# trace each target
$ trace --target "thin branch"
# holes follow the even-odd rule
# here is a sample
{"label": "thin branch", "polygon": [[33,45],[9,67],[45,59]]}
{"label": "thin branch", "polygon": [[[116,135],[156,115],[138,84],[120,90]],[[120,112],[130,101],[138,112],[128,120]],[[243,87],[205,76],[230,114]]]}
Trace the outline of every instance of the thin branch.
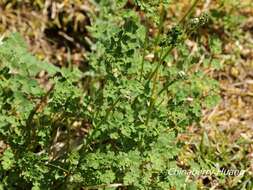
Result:
{"label": "thin branch", "polygon": [[182,24],[186,19],[189,15],[191,15],[192,12],[196,6],[198,4],[199,0],[195,0],[192,5],[191,5],[183,16],[180,20],[179,23]]}
{"label": "thin branch", "polygon": [[34,127],[32,127],[32,125],[34,117],[38,111],[46,105],[47,101],[47,99],[50,94],[53,90],[54,88],[54,84],[53,84],[43,97],[40,100],[36,105],[35,107],[30,113],[27,120],[26,121],[26,125],[28,133],[27,142],[28,144],[29,142],[28,148],[32,149],[34,145],[33,141],[35,140],[34,137],[35,139],[36,128]]}
{"label": "thin branch", "polygon": [[36,105],[35,107],[30,113],[26,122],[26,124],[29,128],[31,126],[32,122],[32,121],[34,117],[38,111],[47,101],[47,99],[49,95],[53,90],[54,89],[54,85],[53,84],[47,92]]}

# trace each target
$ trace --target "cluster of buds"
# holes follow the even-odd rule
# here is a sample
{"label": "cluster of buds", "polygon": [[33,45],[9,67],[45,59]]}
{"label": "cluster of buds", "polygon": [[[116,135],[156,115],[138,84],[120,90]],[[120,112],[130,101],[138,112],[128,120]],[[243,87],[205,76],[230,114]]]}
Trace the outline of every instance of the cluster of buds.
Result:
{"label": "cluster of buds", "polygon": [[182,41],[183,29],[180,25],[178,25],[173,27],[168,31],[168,32],[165,38],[161,40],[160,44],[158,44],[162,47],[175,47],[178,43]]}
{"label": "cluster of buds", "polygon": [[208,23],[209,19],[209,15],[205,13],[202,14],[198,17],[193,18],[191,19],[187,22],[186,23],[184,27],[186,33],[189,34],[193,33],[194,32],[198,29],[202,27],[206,24]]}
{"label": "cluster of buds", "polygon": [[166,37],[162,39],[160,43],[158,44],[162,47],[174,47],[179,43],[183,41],[185,36],[188,36],[207,23],[208,23],[209,18],[207,14],[205,13],[201,15],[201,16],[193,18],[188,21],[182,25],[183,24],[179,24],[171,28],[166,35]]}

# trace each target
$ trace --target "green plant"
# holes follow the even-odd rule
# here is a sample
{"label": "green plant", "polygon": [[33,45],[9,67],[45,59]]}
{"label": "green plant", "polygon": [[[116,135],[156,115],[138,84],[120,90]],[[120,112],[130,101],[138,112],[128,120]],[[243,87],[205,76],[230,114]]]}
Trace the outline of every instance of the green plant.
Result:
{"label": "green plant", "polygon": [[[166,32],[165,22],[167,1],[136,1],[133,6],[138,6],[146,12],[148,17],[154,17],[152,28],[156,31],[153,35],[149,35],[148,28],[152,26],[146,21],[142,23],[137,12],[131,9],[126,8],[126,1],[114,1],[102,0],[95,3],[100,11],[89,30],[95,41],[91,48],[88,71],[82,71],[76,68],[69,69],[57,67],[37,60],[27,52],[24,42],[18,34],[11,35],[0,45],[0,93],[1,105],[0,120],[0,136],[8,147],[1,156],[0,177],[2,186],[11,189],[57,189],[61,188],[76,189],[80,188],[87,189],[197,189],[197,184],[183,176],[172,176],[167,173],[170,168],[179,168],[177,161],[182,145],[177,139],[178,134],[186,130],[188,126],[194,122],[198,122],[201,116],[201,108],[210,107],[218,101],[218,87],[217,82],[209,78],[200,70],[195,70],[195,64],[200,58],[199,53],[191,54],[189,48],[185,45],[184,40],[195,34],[197,30],[207,22],[207,15],[194,18],[190,18],[198,1],[194,2],[187,12],[177,24]],[[177,47],[178,59],[172,58],[171,51]],[[148,60],[146,55],[153,55],[152,59]]]}

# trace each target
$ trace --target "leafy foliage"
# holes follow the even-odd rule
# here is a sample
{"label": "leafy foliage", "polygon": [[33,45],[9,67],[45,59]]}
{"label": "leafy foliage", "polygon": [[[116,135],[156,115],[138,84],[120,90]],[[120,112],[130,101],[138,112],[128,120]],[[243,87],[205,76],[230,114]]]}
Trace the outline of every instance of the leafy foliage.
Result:
{"label": "leafy foliage", "polygon": [[[218,86],[216,82],[209,78],[200,70],[194,70],[195,65],[200,58],[198,54],[192,54],[184,42],[195,31],[207,22],[204,16],[187,20],[170,29],[168,33],[163,32],[163,18],[156,19],[158,31],[154,38],[148,35],[147,26],[141,22],[140,18],[136,12],[125,7],[125,1],[108,4],[109,1],[100,1],[97,5],[100,10],[98,17],[89,30],[95,41],[89,56],[89,69],[85,73],[77,68],[70,69],[57,67],[47,63],[39,61],[28,52],[20,35],[14,34],[5,39],[0,47],[0,97],[1,101],[0,122],[0,136],[9,147],[5,150],[1,159],[0,174],[2,186],[11,189],[57,189],[61,188],[76,189],[80,188],[91,189],[118,187],[130,189],[197,189],[196,184],[192,181],[187,180],[187,176],[170,176],[167,171],[171,168],[179,168],[176,162],[182,146],[177,139],[178,134],[185,131],[187,127],[201,118],[201,108],[215,105],[218,100]],[[168,1],[161,2],[158,9],[158,1],[147,2],[141,1],[136,1],[137,6],[141,7],[147,14],[146,20],[149,16],[157,16],[156,11],[161,12],[161,18],[164,14]],[[176,46],[180,59],[174,59],[170,54]],[[41,82],[40,77],[41,72],[45,73],[46,82]],[[146,55],[154,55],[153,60],[147,60]]]}

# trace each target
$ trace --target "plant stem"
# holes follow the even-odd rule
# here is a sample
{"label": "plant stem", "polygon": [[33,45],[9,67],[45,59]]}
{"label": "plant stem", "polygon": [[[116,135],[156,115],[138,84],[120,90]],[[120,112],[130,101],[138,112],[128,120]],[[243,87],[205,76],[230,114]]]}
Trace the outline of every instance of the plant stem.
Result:
{"label": "plant stem", "polygon": [[145,53],[147,48],[148,40],[148,29],[146,26],[146,31],[144,43],[143,52],[142,58],[141,69],[140,78],[140,82],[142,79],[143,73],[145,58]]}
{"label": "plant stem", "polygon": [[108,109],[106,114],[104,118],[103,117],[103,121],[102,119],[98,125],[98,127],[106,120],[108,120],[106,119],[110,116],[109,115],[111,112],[115,107],[120,100],[122,98],[119,96],[109,109]]}
{"label": "plant stem", "polygon": [[[151,114],[153,108],[157,98],[164,90],[160,91],[157,96],[155,96],[155,92],[157,84],[158,76],[159,75],[158,72],[160,66],[172,50],[173,50],[174,46],[171,46],[165,53],[163,56],[161,52],[161,59],[159,60],[157,65],[155,69],[151,74],[148,81],[149,82],[151,81],[154,76],[154,82],[151,94],[150,101],[150,105],[148,109],[148,113],[147,118],[145,124],[148,125]],[[196,6],[199,1],[200,0],[194,0],[193,4],[192,4],[184,15],[180,20],[178,23],[178,24],[182,24],[185,20],[192,12]],[[163,23],[164,7],[163,7],[162,11],[163,11],[160,18],[160,25],[159,30],[158,37],[155,42],[156,46],[159,41],[159,37],[160,37],[162,31],[161,31]],[[154,60],[155,62],[158,53],[156,51]]]}
{"label": "plant stem", "polygon": [[[154,97],[157,85],[157,81],[159,77],[159,73],[158,73],[160,62],[158,60],[156,68],[154,72],[154,78],[152,90],[151,92],[150,103],[148,110],[148,114],[146,120],[145,125],[148,125],[151,114],[155,101],[154,102],[155,97]],[[155,56],[153,62],[154,62],[158,59],[159,49],[157,48],[158,42],[159,44],[161,34],[162,34],[164,19],[165,14],[165,10],[163,5],[161,1],[161,11],[160,18],[159,29],[155,42],[155,49],[156,47]],[[150,81],[152,78],[151,76],[151,78]]]}
{"label": "plant stem", "polygon": [[170,86],[176,81],[174,80],[168,83],[161,89],[157,95],[157,97],[158,97]]}
{"label": "plant stem", "polygon": [[29,144],[28,148],[32,148],[34,145],[35,136],[36,130],[36,126],[32,127],[32,125],[34,117],[41,108],[44,108],[47,103],[48,99],[48,97],[53,90],[55,85],[53,84],[43,97],[40,100],[36,105],[32,111],[30,113],[26,121],[26,125],[28,133],[28,135],[27,139],[28,139],[27,143],[29,143]]}
{"label": "plant stem", "polygon": [[68,174],[71,172],[61,167],[54,164],[49,163],[45,163],[45,165],[51,166],[58,169],[63,171],[67,173]]}
{"label": "plant stem", "polygon": [[191,5],[181,19],[180,18],[179,24],[182,24],[186,19],[192,12],[196,6],[198,4],[199,0],[194,0],[193,4]]}

